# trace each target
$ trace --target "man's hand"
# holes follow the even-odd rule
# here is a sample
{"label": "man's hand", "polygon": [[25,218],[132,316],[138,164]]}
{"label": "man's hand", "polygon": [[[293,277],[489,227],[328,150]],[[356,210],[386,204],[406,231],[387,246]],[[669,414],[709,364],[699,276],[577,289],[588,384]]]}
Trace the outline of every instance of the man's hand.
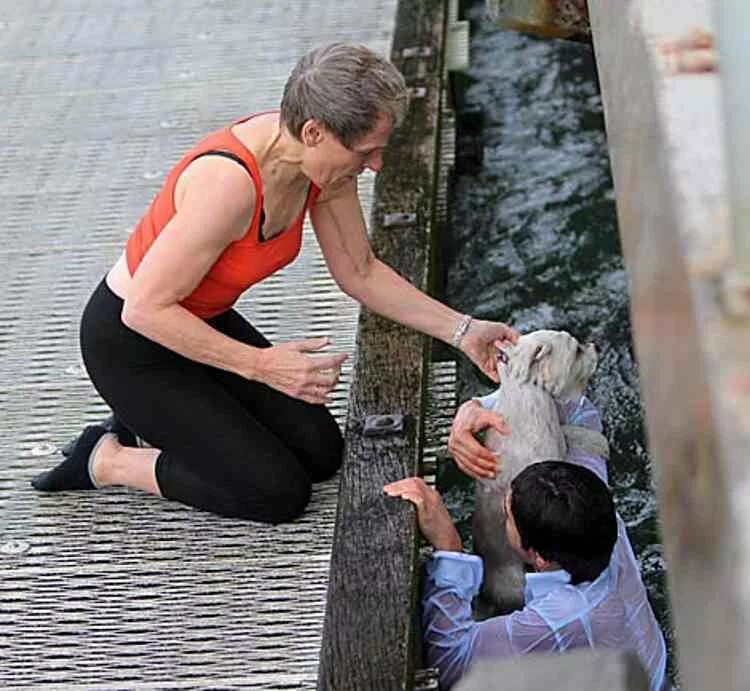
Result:
{"label": "man's hand", "polygon": [[416,506],[419,527],[426,540],[437,550],[462,551],[462,542],[442,499],[439,493],[425,484],[420,477],[412,477],[385,485],[384,490],[389,496],[398,497],[411,502]]}
{"label": "man's hand", "polygon": [[507,435],[510,431],[502,416],[482,407],[480,403],[474,400],[469,400],[460,406],[452,425],[448,443],[448,448],[460,469],[466,474],[475,479],[488,478],[494,478],[497,471],[497,458],[475,438],[475,434],[487,428],[492,427],[501,434]]}

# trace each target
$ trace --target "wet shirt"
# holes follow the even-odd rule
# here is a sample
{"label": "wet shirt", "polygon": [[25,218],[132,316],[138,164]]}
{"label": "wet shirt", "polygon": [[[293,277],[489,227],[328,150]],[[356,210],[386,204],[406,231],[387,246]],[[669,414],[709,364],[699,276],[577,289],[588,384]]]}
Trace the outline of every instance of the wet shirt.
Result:
{"label": "wet shirt", "polygon": [[[576,648],[596,647],[635,651],[648,674],[652,691],[666,688],[666,646],[650,605],[641,579],[639,567],[626,533],[624,523],[617,515],[618,536],[609,565],[595,581],[572,585],[570,575],[564,570],[526,574],[525,604],[522,610],[480,622],[473,621],[471,603],[479,591],[483,573],[483,562],[478,556],[454,552],[436,551],[427,564],[423,602],[423,623],[425,644],[429,665],[440,670],[441,688],[448,688],[466,673],[471,663],[480,658],[500,658],[531,653],[557,653]],[[579,425],[601,432],[601,421],[598,411],[584,396],[579,401],[566,405],[560,416],[565,424]],[[606,462],[602,457],[588,455],[579,449],[570,448],[566,460],[591,469],[604,483],[608,481]],[[491,408],[497,393],[477,400],[485,407]]]}

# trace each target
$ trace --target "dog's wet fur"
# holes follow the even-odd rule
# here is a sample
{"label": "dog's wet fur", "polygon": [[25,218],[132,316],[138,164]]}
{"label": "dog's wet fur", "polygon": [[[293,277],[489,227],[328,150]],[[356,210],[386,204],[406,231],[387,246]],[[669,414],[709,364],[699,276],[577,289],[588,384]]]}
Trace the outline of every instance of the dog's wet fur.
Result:
{"label": "dog's wet fur", "polygon": [[[560,424],[557,404],[578,398],[596,369],[598,358],[594,344],[581,344],[566,331],[541,330],[522,335],[517,344],[505,349],[497,361],[501,384],[499,399],[492,410],[504,417],[510,429],[510,435],[502,435],[490,428],[487,433],[484,444],[499,458],[497,478],[477,480],[475,488],[476,502],[473,524],[474,551],[484,560],[484,578],[476,613],[481,618],[520,609],[524,602],[524,563],[509,545],[506,535],[504,501],[512,479],[532,462],[564,459],[567,450],[566,429]],[[576,427],[570,429],[571,437],[575,436],[577,447],[588,445],[597,450],[606,450],[606,440],[596,432]]]}

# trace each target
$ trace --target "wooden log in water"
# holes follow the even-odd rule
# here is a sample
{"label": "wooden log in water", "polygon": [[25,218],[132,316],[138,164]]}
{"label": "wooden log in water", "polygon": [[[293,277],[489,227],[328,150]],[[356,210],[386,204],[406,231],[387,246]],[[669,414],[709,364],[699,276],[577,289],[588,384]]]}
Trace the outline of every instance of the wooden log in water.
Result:
{"label": "wooden log in water", "polygon": [[[419,572],[417,558],[418,531],[412,506],[384,495],[382,485],[418,473],[421,443],[424,368],[429,339],[364,310],[360,314],[357,357],[350,394],[345,453],[331,563],[325,624],[320,659],[319,690],[372,689],[383,691],[412,688],[419,637],[415,621]],[[371,225],[371,242],[377,255],[420,289],[428,288],[434,211],[445,9],[443,0],[400,0],[391,59],[402,71],[414,93],[406,122],[393,133],[376,186],[376,200]],[[404,430],[373,437],[365,435],[365,422],[370,415],[403,414]]]}

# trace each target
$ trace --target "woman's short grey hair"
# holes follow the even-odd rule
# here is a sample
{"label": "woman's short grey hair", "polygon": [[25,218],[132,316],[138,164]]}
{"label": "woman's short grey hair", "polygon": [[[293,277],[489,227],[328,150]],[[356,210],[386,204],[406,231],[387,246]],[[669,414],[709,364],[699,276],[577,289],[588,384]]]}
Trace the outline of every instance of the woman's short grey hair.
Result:
{"label": "woman's short grey hair", "polygon": [[302,126],[309,119],[317,120],[336,136],[343,145],[348,147],[373,130],[379,113],[389,115],[395,127],[403,121],[408,104],[408,94],[403,76],[392,63],[360,44],[338,42],[313,50],[300,59],[286,82],[281,105],[281,119],[292,135],[299,139]]}

